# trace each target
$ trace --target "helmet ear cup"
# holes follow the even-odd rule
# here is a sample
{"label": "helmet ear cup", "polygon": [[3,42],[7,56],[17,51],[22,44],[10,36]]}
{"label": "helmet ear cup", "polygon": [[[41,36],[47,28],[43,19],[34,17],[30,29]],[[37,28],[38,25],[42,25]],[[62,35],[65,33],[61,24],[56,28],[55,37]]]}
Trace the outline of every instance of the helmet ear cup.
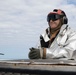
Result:
{"label": "helmet ear cup", "polygon": [[66,16],[64,16],[63,19],[63,24],[67,24],[68,22],[68,20]]}

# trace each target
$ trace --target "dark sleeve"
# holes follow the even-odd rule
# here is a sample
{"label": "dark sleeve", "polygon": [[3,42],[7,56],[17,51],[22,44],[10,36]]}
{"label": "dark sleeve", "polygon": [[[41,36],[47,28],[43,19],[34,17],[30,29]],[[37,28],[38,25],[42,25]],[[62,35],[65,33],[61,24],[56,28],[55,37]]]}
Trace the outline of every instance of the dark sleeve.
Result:
{"label": "dark sleeve", "polygon": [[49,46],[49,41],[45,42],[43,36],[41,34],[40,39],[41,47],[48,48]]}

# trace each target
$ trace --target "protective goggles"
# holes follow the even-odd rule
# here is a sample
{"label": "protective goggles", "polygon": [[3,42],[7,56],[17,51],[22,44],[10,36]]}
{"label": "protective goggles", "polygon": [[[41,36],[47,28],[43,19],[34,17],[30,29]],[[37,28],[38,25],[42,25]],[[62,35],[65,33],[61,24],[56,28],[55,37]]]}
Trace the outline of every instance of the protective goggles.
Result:
{"label": "protective goggles", "polygon": [[47,21],[50,22],[50,20],[55,21],[63,17],[63,15],[55,14],[49,14],[47,17]]}

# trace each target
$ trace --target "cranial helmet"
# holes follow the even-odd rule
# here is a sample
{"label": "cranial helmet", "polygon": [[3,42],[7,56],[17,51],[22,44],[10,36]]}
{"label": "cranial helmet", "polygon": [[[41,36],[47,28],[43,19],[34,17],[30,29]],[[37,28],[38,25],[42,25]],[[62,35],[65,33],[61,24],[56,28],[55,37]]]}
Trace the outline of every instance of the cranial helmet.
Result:
{"label": "cranial helmet", "polygon": [[68,19],[64,11],[63,11],[59,9],[54,9],[52,13],[51,11],[47,16],[47,20],[48,22],[52,19],[54,21],[58,19],[63,18],[63,24],[67,24],[68,23]]}

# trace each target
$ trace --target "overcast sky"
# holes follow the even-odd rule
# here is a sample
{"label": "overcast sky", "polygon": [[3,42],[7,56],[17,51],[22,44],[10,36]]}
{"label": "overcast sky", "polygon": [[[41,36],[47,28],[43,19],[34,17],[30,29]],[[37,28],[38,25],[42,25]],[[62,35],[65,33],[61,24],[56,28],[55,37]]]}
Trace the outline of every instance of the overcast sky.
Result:
{"label": "overcast sky", "polygon": [[29,48],[31,47],[35,47],[38,41],[38,40],[40,33],[42,33],[43,30],[48,27],[48,24],[46,20],[47,14],[51,11],[56,8],[64,10],[69,20],[69,26],[75,29],[76,29],[76,0],[0,0],[0,52],[3,53],[4,53],[4,55],[0,55],[0,59],[27,59],[28,57]]}

